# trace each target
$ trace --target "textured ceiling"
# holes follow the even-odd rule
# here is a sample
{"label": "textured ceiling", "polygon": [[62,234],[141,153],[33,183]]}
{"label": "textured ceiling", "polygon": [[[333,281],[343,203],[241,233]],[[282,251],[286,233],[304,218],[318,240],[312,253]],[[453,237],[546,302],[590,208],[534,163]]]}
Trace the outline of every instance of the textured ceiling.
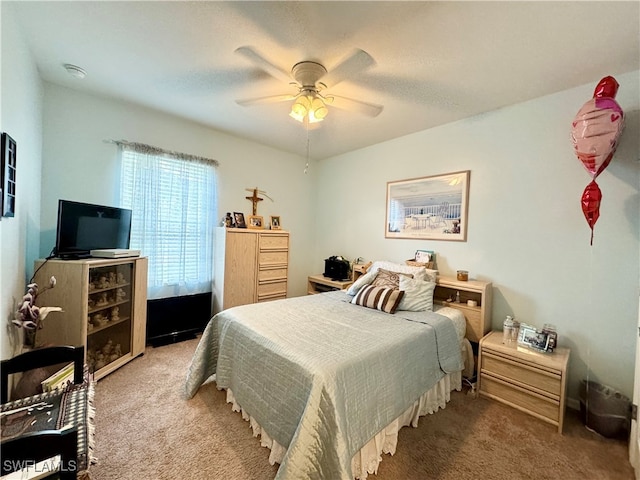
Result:
{"label": "textured ceiling", "polygon": [[[44,80],[57,84],[129,101],[199,122],[221,131],[304,156],[307,136],[303,125],[289,117],[290,101],[247,107],[236,104],[235,99],[295,93],[293,86],[266,73],[234,50],[247,45],[287,73],[295,63],[305,60],[320,62],[331,72],[357,49],[366,50],[376,64],[342,80],[326,92],[384,106],[382,113],[372,118],[354,111],[332,108],[324,122],[310,132],[311,156],[320,159],[584,84],[595,84],[603,77],[640,69],[640,2],[614,2],[231,2],[77,1],[13,2],[2,0],[2,8],[13,8]],[[61,65],[72,62],[87,71],[87,77],[81,81],[69,76]]]}

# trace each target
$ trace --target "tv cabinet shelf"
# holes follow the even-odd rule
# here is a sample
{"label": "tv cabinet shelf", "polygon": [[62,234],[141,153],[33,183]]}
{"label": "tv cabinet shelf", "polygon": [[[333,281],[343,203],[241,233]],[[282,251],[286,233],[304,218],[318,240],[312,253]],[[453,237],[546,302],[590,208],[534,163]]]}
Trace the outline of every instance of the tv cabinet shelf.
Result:
{"label": "tv cabinet shelf", "polygon": [[39,260],[35,262],[35,282],[44,285],[52,275],[57,279],[56,287],[46,291],[42,299],[43,305],[60,306],[64,311],[51,314],[44,323],[44,327],[38,337],[44,344],[85,346],[85,360],[96,381],[145,352],[146,343],[147,289],[147,257],[132,257],[123,259]]}

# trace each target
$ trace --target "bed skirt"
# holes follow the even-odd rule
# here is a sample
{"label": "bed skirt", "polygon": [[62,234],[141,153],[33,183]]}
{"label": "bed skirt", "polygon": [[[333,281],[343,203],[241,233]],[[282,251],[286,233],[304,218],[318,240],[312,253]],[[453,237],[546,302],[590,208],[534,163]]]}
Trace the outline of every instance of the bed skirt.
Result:
{"label": "bed skirt", "polygon": [[[462,387],[462,372],[455,372],[444,377],[432,388],[426,392],[410,407],[375,436],[356,453],[352,459],[352,471],[354,479],[365,480],[369,474],[375,474],[382,459],[382,453],[394,454],[396,450],[399,430],[403,427],[410,425],[417,428],[419,416],[435,413],[440,408],[444,409],[450,398],[450,393],[453,389],[460,391]],[[244,411],[241,406],[237,403],[231,390],[227,389],[227,403],[232,403],[232,410],[241,413],[243,419],[249,422],[255,437],[260,437],[261,445],[270,449],[269,461],[271,465],[282,462],[287,449],[271,438],[261,427],[256,420]]]}

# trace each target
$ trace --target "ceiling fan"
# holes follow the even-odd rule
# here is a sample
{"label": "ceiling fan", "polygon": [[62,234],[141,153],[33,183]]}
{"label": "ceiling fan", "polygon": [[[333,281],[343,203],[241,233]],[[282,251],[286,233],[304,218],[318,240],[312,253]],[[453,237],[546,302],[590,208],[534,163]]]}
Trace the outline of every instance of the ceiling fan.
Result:
{"label": "ceiling fan", "polygon": [[351,77],[375,64],[373,59],[366,51],[358,49],[351,55],[329,72],[321,63],[313,61],[302,61],[294,65],[289,73],[265,59],[264,57],[251,47],[244,46],[238,48],[235,52],[242,55],[271,76],[293,86],[298,92],[245,99],[235,100],[240,106],[248,106],[289,101],[293,101],[290,116],[299,121],[306,124],[322,121],[328,113],[327,105],[346,110],[354,111],[367,116],[374,117],[381,113],[383,106],[333,94],[327,94],[323,92],[333,87],[342,80]]}

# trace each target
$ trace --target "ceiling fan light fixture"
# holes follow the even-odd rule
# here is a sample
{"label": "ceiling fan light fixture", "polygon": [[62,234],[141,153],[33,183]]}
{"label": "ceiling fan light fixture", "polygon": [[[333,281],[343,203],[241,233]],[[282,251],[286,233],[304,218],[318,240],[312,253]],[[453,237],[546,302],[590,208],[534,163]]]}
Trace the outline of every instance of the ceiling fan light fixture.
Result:
{"label": "ceiling fan light fixture", "polygon": [[328,114],[328,110],[323,100],[319,97],[315,97],[312,102],[311,107],[309,114],[319,121],[323,120],[326,116]]}
{"label": "ceiling fan light fixture", "polygon": [[300,95],[293,104],[289,115],[296,120],[302,123],[306,121],[310,123],[316,123],[322,121],[328,113],[328,110],[323,100],[314,93],[309,93],[311,94]]}

